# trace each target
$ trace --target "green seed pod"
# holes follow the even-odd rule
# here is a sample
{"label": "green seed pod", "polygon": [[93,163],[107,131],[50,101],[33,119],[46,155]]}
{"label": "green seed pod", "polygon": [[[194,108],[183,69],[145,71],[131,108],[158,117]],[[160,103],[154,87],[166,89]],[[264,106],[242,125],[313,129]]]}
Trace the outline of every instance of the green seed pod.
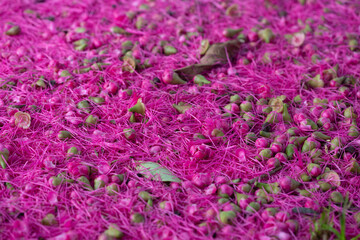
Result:
{"label": "green seed pod", "polygon": [[242,116],[245,121],[247,121],[247,122],[249,125],[250,127],[254,118],[255,120],[255,115],[250,112],[247,112],[242,115],[244,116]]}
{"label": "green seed pod", "polygon": [[293,144],[289,144],[286,148],[285,152],[286,152],[287,157],[290,159],[292,159],[295,152],[296,146]]}
{"label": "green seed pod", "polygon": [[88,44],[86,43],[82,44],[80,44],[75,46],[75,50],[80,51],[84,51],[88,46]]}
{"label": "green seed pod", "polygon": [[184,113],[192,107],[191,105],[183,102],[179,102],[179,104],[175,104],[171,105],[178,111],[178,113],[182,114]]}
{"label": "green seed pod", "polygon": [[132,214],[130,218],[131,220],[131,222],[136,223],[143,223],[145,221],[144,216],[140,213],[136,213]]}
{"label": "green seed pod", "polygon": [[293,102],[297,104],[303,103],[301,102],[303,101],[300,95],[298,95],[294,97]]}
{"label": "green seed pod", "polygon": [[241,110],[245,112],[249,112],[252,111],[252,106],[251,102],[245,101],[241,103],[240,106]]}
{"label": "green seed pod", "polygon": [[72,136],[70,132],[68,131],[60,131],[58,135],[58,137],[60,140],[64,140],[72,138]]}
{"label": "green seed pod", "polygon": [[344,84],[349,85],[353,85],[353,86],[357,83],[357,79],[353,76],[347,76],[349,77],[345,77]]}
{"label": "green seed pod", "polygon": [[339,67],[338,63],[334,68],[330,68],[323,71],[322,73],[325,80],[331,80],[337,77],[337,72]]}
{"label": "green seed pod", "polygon": [[77,148],[75,147],[70,147],[67,152],[68,156],[75,155],[79,154],[79,152]]}
{"label": "green seed pod", "polygon": [[314,149],[310,152],[310,156],[313,160],[314,159],[321,157],[322,153],[323,154],[321,150],[319,149]]}
{"label": "green seed pod", "polygon": [[195,76],[193,80],[195,84],[200,85],[198,86],[203,86],[205,84],[211,84],[211,82],[206,79],[203,75],[198,74],[198,75]]}
{"label": "green seed pod", "polygon": [[230,97],[230,103],[240,103],[241,99],[239,95],[237,94],[233,95]]}
{"label": "green seed pod", "polygon": [[234,37],[239,34],[243,31],[243,28],[235,29],[228,28],[224,30],[223,35],[228,38],[230,38]]}
{"label": "green seed pod", "polygon": [[357,117],[357,116],[354,112],[354,111],[353,107],[349,107],[345,109],[344,112],[344,117],[350,119],[356,119]]}
{"label": "green seed pod", "polygon": [[132,113],[129,119],[129,122],[133,123],[137,122],[137,120],[134,113]]}
{"label": "green seed pod", "polygon": [[260,206],[261,207],[259,203],[255,202],[250,202],[246,208],[246,211],[250,213],[254,213],[260,210]]}
{"label": "green seed pod", "polygon": [[7,35],[10,36],[15,36],[19,34],[20,34],[21,30],[22,29],[18,26],[14,26],[12,27],[4,33]]}
{"label": "green seed pod", "polygon": [[320,132],[313,132],[312,135],[313,138],[320,140],[330,140],[331,138],[331,137]]}
{"label": "green seed pod", "polygon": [[91,115],[89,115],[86,120],[85,123],[86,127],[87,126],[95,125],[98,121],[99,120],[97,116]]}
{"label": "green seed pod", "polygon": [[256,102],[256,106],[257,105],[261,106],[268,105],[268,101],[266,99],[262,98],[261,98]]}
{"label": "green seed pod", "polygon": [[262,109],[262,113],[267,114],[271,113],[273,111],[272,107],[268,106],[268,107]]}
{"label": "green seed pod", "polygon": [[219,199],[218,198],[218,203],[221,204],[222,204],[226,203],[230,201],[229,198],[225,198],[223,197]]}
{"label": "green seed pod", "polygon": [[106,187],[107,194],[110,196],[114,196],[115,195],[119,192],[119,188],[118,184],[114,183],[112,183],[107,186]]}
{"label": "green seed pod", "polygon": [[146,191],[141,191],[140,193],[139,191],[138,197],[147,202],[148,200],[152,199],[151,195]]}
{"label": "green seed pod", "polygon": [[52,184],[52,185],[56,187],[57,186],[61,185],[62,181],[63,180],[59,177],[53,176],[52,177],[51,176],[49,180]]}
{"label": "green seed pod", "polygon": [[211,132],[211,136],[216,137],[221,137],[225,135],[220,129],[215,129]]}
{"label": "green seed pod", "polygon": [[278,112],[274,111],[270,112],[267,116],[265,120],[265,122],[270,123],[278,123],[280,120],[280,116],[281,116]]}
{"label": "green seed pod", "polygon": [[132,107],[128,109],[129,112],[138,113],[142,115],[144,115],[146,110],[145,108],[145,104],[142,102],[141,98],[139,98],[136,104]]}
{"label": "green seed pod", "polygon": [[88,190],[93,190],[93,189],[88,178],[84,176],[82,176],[77,179],[78,183],[80,183],[82,186],[83,187]]}
{"label": "green seed pod", "polygon": [[0,154],[0,164],[3,169],[6,169],[6,162],[1,156]]}
{"label": "green seed pod", "polygon": [[335,82],[336,82],[336,86],[338,87],[344,82],[346,78],[344,76],[342,77],[337,77],[333,79],[331,80]]}
{"label": "green seed pod", "polygon": [[250,185],[246,183],[241,186],[241,191],[246,192],[244,193],[249,193],[252,189],[251,185]]}
{"label": "green seed pod", "polygon": [[272,157],[273,155],[271,150],[269,149],[264,149],[260,151],[259,154],[260,159],[265,160],[266,160]]}
{"label": "green seed pod", "polygon": [[306,137],[296,137],[293,142],[289,139],[289,142],[291,142],[296,146],[299,147],[301,147],[303,143],[307,140],[308,136],[304,136]]}
{"label": "green seed pod", "polygon": [[118,34],[126,34],[125,28],[124,30],[123,28],[116,26],[112,26],[114,27],[111,27],[110,31],[113,33]]}
{"label": "green seed pod", "polygon": [[89,110],[90,106],[89,102],[86,100],[82,100],[84,101],[80,101],[77,105],[77,108],[80,109],[87,111]]}
{"label": "green seed pod", "polygon": [[257,137],[255,133],[251,132],[250,132],[245,136],[245,140],[247,144],[254,143],[258,137]]}
{"label": "green seed pod", "polygon": [[331,201],[337,204],[342,204],[344,202],[344,198],[342,194],[339,192],[335,191],[331,193],[330,196]]}
{"label": "green seed pod", "polygon": [[263,211],[266,212],[268,212],[268,215],[271,216],[275,216],[278,211],[278,209],[274,208],[267,208]]}
{"label": "green seed pod", "polygon": [[123,183],[124,179],[124,174],[117,174],[116,176],[119,180],[118,184],[119,182],[119,184]]}
{"label": "green seed pod", "polygon": [[230,205],[231,205],[234,212],[240,212],[241,210],[241,208],[235,204],[234,203],[230,203]]}
{"label": "green seed pod", "polygon": [[354,159],[352,159],[351,163],[349,165],[346,169],[346,172],[354,173],[355,174],[360,175],[360,166],[358,162]]}
{"label": "green seed pod", "polygon": [[258,33],[258,36],[266,43],[270,43],[275,37],[275,36],[271,29],[267,28],[262,30],[261,29]]}
{"label": "green seed pod", "polygon": [[151,199],[150,198],[147,202],[147,209],[151,209],[149,208],[153,207],[153,200]]}
{"label": "green seed pod", "polygon": [[231,224],[231,223],[236,217],[236,213],[233,211],[223,211],[219,213],[220,222],[222,222],[224,224]]}
{"label": "green seed pod", "polygon": [[105,99],[101,97],[90,97],[90,98],[93,102],[97,104],[101,104],[105,102]]}
{"label": "green seed pod", "polygon": [[356,213],[354,216],[355,220],[358,225],[360,224],[360,212]]}
{"label": "green seed pod", "polygon": [[331,189],[332,187],[329,183],[325,182],[319,182],[320,189],[324,192],[325,192]]}
{"label": "green seed pod", "polygon": [[259,135],[266,138],[272,138],[272,133],[267,132],[263,131],[261,131],[260,130]]}
{"label": "green seed pod", "polygon": [[60,77],[67,77],[71,76],[71,73],[67,70],[62,70],[60,73]]}
{"label": "green seed pod", "polygon": [[283,109],[282,116],[284,122],[291,122],[292,120],[290,115],[288,111],[288,104],[284,103],[283,105]]}
{"label": "green seed pod", "polygon": [[277,182],[273,183],[264,183],[256,182],[255,185],[257,188],[264,189],[267,193],[276,194],[280,192],[279,184]]}
{"label": "green seed pod", "polygon": [[54,214],[48,214],[41,220],[41,224],[47,226],[53,226],[58,224],[58,220],[57,222],[56,218]]}
{"label": "green seed pod", "polygon": [[307,82],[308,85],[313,88],[323,88],[325,83],[324,82],[321,78],[320,74],[317,75],[313,78]]}
{"label": "green seed pod", "polygon": [[134,46],[133,42],[129,40],[125,41],[121,44],[122,49],[126,52],[131,50]]}
{"label": "green seed pod", "polygon": [[164,47],[164,54],[167,56],[175,54],[178,52],[176,48],[172,46],[168,45],[167,45],[165,46]]}
{"label": "green seed pod", "polygon": [[247,95],[249,96],[246,96],[245,100],[249,102],[253,102],[254,101],[254,97],[251,95]]}
{"label": "green seed pod", "polygon": [[231,182],[232,184],[236,184],[240,183],[241,179],[242,178],[239,178],[231,180]]}
{"label": "green seed pod", "polygon": [[353,39],[349,40],[349,41],[348,45],[351,51],[355,51],[357,49],[358,45],[358,41],[356,39]]}
{"label": "green seed pod", "polygon": [[338,137],[336,137],[332,139],[330,143],[331,143],[330,150],[334,150],[339,147],[340,147],[341,143],[340,145],[340,138]]}
{"label": "green seed pod", "polygon": [[120,231],[118,226],[115,224],[111,224],[105,232],[104,232],[106,236],[112,238],[117,239],[122,238],[124,234]]}
{"label": "green seed pod", "polygon": [[303,180],[301,181],[308,182],[311,180],[311,177],[308,175],[304,173],[305,174],[301,174],[300,178]]}
{"label": "green seed pod", "polygon": [[351,90],[349,88],[345,86],[342,86],[338,89],[339,93],[345,93]]}
{"label": "green seed pod", "polygon": [[238,206],[239,204],[240,206],[239,201],[248,199],[250,197],[248,195],[239,193],[237,192],[235,192],[236,200],[238,204]]}
{"label": "green seed pod", "polygon": [[311,197],[311,193],[309,191],[305,190],[300,190],[298,191],[301,196],[307,197]]}
{"label": "green seed pod", "polygon": [[138,30],[140,30],[145,26],[146,20],[145,21],[144,17],[140,16],[138,16],[136,20],[135,25]]}
{"label": "green seed pod", "polygon": [[8,149],[4,148],[2,149],[0,149],[0,164],[3,169],[6,169],[6,162],[8,161],[9,157],[9,153]]}
{"label": "green seed pod", "polygon": [[351,125],[348,131],[348,135],[349,137],[353,137],[355,138],[359,137],[360,134],[356,126],[352,125],[352,127]]}
{"label": "green seed pod", "polygon": [[135,130],[130,128],[126,128],[128,129],[124,129],[123,132],[126,139],[130,140],[134,138],[135,136]]}
{"label": "green seed pod", "polygon": [[35,83],[36,85],[37,86],[41,88],[46,88],[47,87],[45,82],[43,78],[41,78]]}
{"label": "green seed pod", "polygon": [[293,128],[289,128],[287,131],[287,134],[290,136],[297,136],[299,134],[300,130],[296,127],[291,127]]}
{"label": "green seed pod", "polygon": [[255,193],[255,194],[257,197],[261,197],[266,198],[267,197],[267,193],[262,189],[258,189]]}
{"label": "green seed pod", "polygon": [[327,103],[328,105],[328,101],[327,99],[315,98],[313,100],[313,104],[316,105],[318,105],[326,107]]}
{"label": "green seed pod", "polygon": [[196,139],[194,140],[199,139],[206,139],[206,137],[200,133],[195,133],[193,137],[193,139]]}
{"label": "green seed pod", "polygon": [[311,126],[311,129],[314,130],[318,130],[318,127],[316,123],[310,119],[306,119],[306,124]]}
{"label": "green seed pod", "polygon": [[316,148],[316,143],[313,141],[312,140],[308,141],[308,139],[306,140],[305,141],[302,147],[302,152],[305,153],[303,152],[308,152]]}

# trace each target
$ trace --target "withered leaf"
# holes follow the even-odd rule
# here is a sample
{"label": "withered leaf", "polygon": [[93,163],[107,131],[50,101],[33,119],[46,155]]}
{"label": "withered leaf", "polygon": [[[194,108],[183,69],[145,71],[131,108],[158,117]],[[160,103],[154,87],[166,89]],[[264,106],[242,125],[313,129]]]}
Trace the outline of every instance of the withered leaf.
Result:
{"label": "withered leaf", "polygon": [[228,63],[229,59],[231,62],[237,54],[240,48],[241,44],[238,40],[232,40],[226,42],[220,43],[216,43],[210,46],[203,57],[201,58],[199,63],[195,64],[175,70],[175,72],[181,77],[189,81],[196,75],[208,71],[217,66],[222,65]]}

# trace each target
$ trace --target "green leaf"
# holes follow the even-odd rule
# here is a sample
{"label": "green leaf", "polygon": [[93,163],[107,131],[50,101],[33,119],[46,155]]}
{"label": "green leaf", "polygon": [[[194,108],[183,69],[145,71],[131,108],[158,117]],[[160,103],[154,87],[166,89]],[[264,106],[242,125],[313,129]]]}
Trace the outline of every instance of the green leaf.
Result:
{"label": "green leaf", "polygon": [[360,234],[356,236],[352,238],[350,239],[352,240],[358,240],[360,238]]}
{"label": "green leaf", "polygon": [[150,178],[157,181],[170,182],[180,182],[182,181],[178,178],[172,173],[169,170],[155,162],[139,162],[139,163],[136,168],[137,172],[138,171],[147,178]]}
{"label": "green leaf", "polygon": [[327,224],[322,224],[321,227],[325,230],[330,231],[336,235],[339,239],[342,239],[340,233],[335,229]]}

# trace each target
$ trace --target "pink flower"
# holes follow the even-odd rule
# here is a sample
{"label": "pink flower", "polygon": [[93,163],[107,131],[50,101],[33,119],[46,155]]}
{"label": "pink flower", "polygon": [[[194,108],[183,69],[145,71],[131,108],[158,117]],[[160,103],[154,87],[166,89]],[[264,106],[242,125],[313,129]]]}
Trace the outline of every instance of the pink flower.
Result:
{"label": "pink flower", "polygon": [[305,39],[305,34],[301,32],[297,33],[295,33],[292,38],[291,40],[291,44],[295,47],[299,47],[304,43]]}
{"label": "pink flower", "polygon": [[14,116],[15,120],[15,125],[20,128],[27,129],[30,127],[31,121],[31,117],[28,113],[22,112],[18,111],[20,112],[16,112]]}

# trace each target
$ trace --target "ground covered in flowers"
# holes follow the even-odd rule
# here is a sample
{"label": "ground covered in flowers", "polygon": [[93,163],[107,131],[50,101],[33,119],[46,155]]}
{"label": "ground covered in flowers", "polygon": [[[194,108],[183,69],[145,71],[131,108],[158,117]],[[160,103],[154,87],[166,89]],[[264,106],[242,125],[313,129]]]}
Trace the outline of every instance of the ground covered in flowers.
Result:
{"label": "ground covered in flowers", "polygon": [[355,0],[254,0],[198,1],[46,0],[0,0],[0,214],[0,234],[2,239],[277,239],[355,239],[360,232],[360,208],[359,123],[360,105],[359,62],[360,3]]}

